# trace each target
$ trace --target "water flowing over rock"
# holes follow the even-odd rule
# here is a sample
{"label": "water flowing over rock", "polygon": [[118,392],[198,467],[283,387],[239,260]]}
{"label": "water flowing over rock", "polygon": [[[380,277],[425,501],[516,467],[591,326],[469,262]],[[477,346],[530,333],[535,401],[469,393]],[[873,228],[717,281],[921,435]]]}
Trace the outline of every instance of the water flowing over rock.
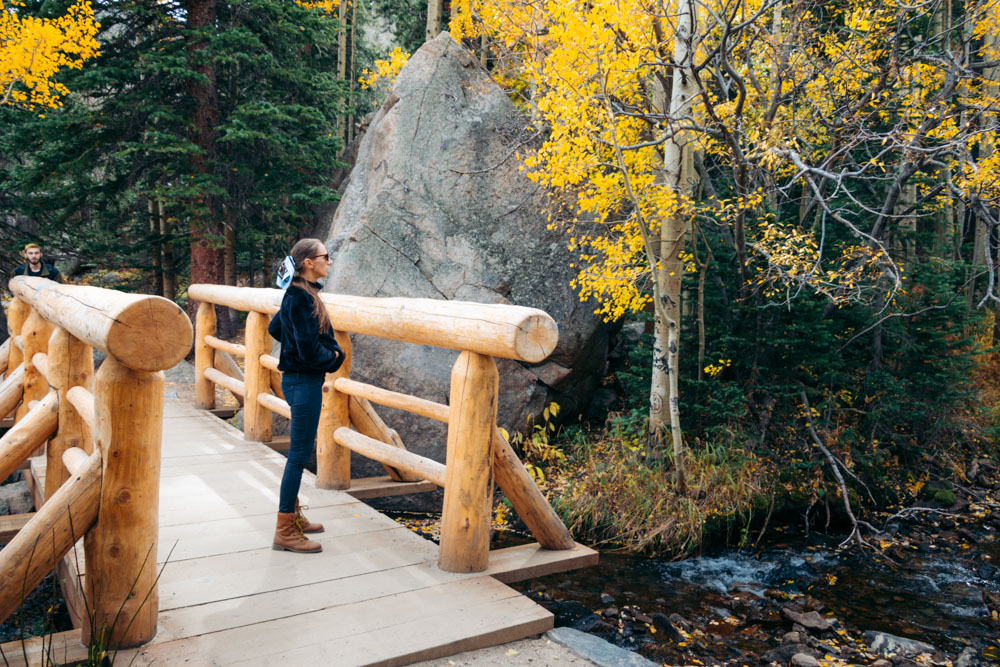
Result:
{"label": "water flowing over rock", "polygon": [[[575,274],[565,235],[547,229],[547,195],[524,175],[518,155],[537,140],[526,118],[472,56],[443,33],[412,55],[361,142],[357,161],[342,200],[331,220],[319,225],[334,263],[325,290],[334,293],[380,297],[413,297],[522,305],[544,309],[558,322],[560,343],[548,360],[534,365],[498,359],[501,387],[498,423],[508,429],[523,429],[529,414],[539,415],[549,400],[558,401],[569,415],[583,410],[590,392],[605,372],[609,330],[594,313],[594,303],[582,303],[568,284]],[[458,352],[367,337],[355,337],[352,378],[447,404],[451,369]],[[409,449],[443,461],[447,434],[444,425],[381,407],[378,413],[399,432]]]}

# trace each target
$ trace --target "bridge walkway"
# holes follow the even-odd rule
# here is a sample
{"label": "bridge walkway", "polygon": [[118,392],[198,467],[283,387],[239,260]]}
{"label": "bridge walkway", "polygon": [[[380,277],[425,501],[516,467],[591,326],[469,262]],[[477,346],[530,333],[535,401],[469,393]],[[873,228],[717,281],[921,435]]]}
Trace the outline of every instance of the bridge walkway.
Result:
{"label": "bridge walkway", "polygon": [[[119,664],[198,665],[258,664],[263,665],[400,665],[513,641],[543,632],[554,626],[551,614],[504,583],[594,564],[598,554],[582,545],[567,551],[547,551],[534,544],[491,552],[489,570],[476,574],[454,574],[438,569],[438,546],[366,505],[348,492],[317,489],[314,476],[306,471],[300,496],[311,520],[322,522],[327,531],[314,537],[324,545],[322,554],[303,555],[271,550],[278,488],[285,458],[265,445],[244,440],[243,434],[219,419],[176,400],[165,401],[159,509],[159,623],[155,639],[142,647],[118,653]],[[51,659],[63,663],[87,655],[76,629],[49,637]],[[25,652],[32,665],[42,652],[41,639],[3,645],[8,662],[18,664]],[[59,576],[71,580],[84,569],[82,542],[63,561]],[[31,465],[36,493],[44,487],[44,457],[35,457]],[[86,613],[81,596],[69,593],[66,598],[76,622]]]}

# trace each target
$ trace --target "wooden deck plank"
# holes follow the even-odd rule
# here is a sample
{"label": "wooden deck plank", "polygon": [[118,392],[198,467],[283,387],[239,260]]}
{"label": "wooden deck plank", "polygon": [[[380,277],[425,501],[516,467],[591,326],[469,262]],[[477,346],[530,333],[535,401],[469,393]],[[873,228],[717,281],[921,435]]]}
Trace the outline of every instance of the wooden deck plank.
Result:
{"label": "wooden deck plank", "polygon": [[423,562],[417,564],[385,569],[352,577],[341,577],[311,583],[307,585],[283,588],[246,597],[220,600],[204,604],[188,606],[161,612],[158,641],[193,636],[261,623],[272,620],[399,594],[404,592],[421,590],[460,579],[460,575],[443,572],[432,563]]}
{"label": "wooden deck plank", "polygon": [[5,544],[10,541],[29,520],[34,516],[34,512],[27,513],[1,516],[0,517],[0,544]]}
{"label": "wooden deck plank", "polygon": [[437,546],[422,540],[423,544],[412,542],[413,535],[407,529],[395,529],[390,531],[380,531],[379,540],[374,538],[375,533],[346,536],[324,541],[321,534],[318,541],[325,547],[322,554],[295,554],[270,548],[168,564],[164,567],[160,590],[160,609],[166,609],[255,594],[337,578],[344,578],[424,562],[436,562]]}
{"label": "wooden deck plank", "polygon": [[49,656],[55,664],[74,664],[87,658],[87,648],[80,642],[81,634],[79,629],[75,629],[40,637],[27,638],[23,642],[19,640],[3,643],[0,648],[9,667],[25,667],[29,665],[33,667],[52,664],[45,656]]}
{"label": "wooden deck plank", "polygon": [[[194,657],[210,663],[223,659],[230,665],[245,662],[259,664],[365,664],[369,662],[345,661],[341,646],[356,635],[368,635],[364,645],[375,651],[378,643],[387,642],[405,626],[436,616],[434,625],[446,626],[477,616],[488,624],[508,625],[509,615],[502,602],[513,599],[515,608],[528,609],[522,601],[535,605],[515,591],[489,577],[478,576],[446,583],[436,586],[280,618],[267,622],[160,643],[137,650],[139,663],[174,664],[189,663]],[[325,663],[312,660],[316,655],[329,655]],[[132,656],[127,653],[121,659],[128,660]],[[293,636],[294,642],[286,641]]]}
{"label": "wooden deck plank", "polygon": [[[328,664],[391,667],[448,656],[514,641],[537,635],[552,629],[554,622],[552,614],[523,597],[513,597],[455,610],[448,614],[428,615],[393,628],[389,633],[378,631],[357,634],[343,639],[336,646],[324,645],[324,655],[330,656]],[[252,660],[247,664],[276,664],[275,658],[281,658],[284,664],[323,664],[318,656],[310,656],[308,650],[289,652],[263,660]],[[307,661],[298,663],[299,655]]]}
{"label": "wooden deck plank", "polygon": [[351,487],[344,491],[357,499],[365,499],[403,495],[433,491],[440,487],[429,481],[407,482],[397,482],[387,475],[383,476],[351,479]]}
{"label": "wooden deck plank", "polygon": [[573,549],[556,551],[542,548],[538,543],[524,545],[491,551],[488,568],[485,573],[504,583],[511,583],[555,573],[597,565],[599,552],[578,543]]}
{"label": "wooden deck plank", "polygon": [[[272,543],[275,526],[275,518],[272,512],[268,514],[214,523],[220,532],[200,537],[193,537],[183,532],[191,525],[172,526],[161,531],[158,549],[158,563],[164,563],[171,548],[170,563],[213,556],[239,553],[267,547]],[[352,505],[340,505],[309,510],[310,519],[325,524],[324,539],[334,539],[345,536],[397,528],[397,524],[389,517],[357,514],[357,508]],[[227,533],[221,524],[238,522],[242,530]],[[355,514],[341,516],[344,507]]]}

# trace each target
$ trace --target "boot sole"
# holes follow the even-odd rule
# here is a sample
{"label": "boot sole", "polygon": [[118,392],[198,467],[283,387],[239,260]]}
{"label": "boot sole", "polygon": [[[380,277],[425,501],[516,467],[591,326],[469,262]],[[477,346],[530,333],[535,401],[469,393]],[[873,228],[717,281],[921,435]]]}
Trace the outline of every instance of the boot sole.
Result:
{"label": "boot sole", "polygon": [[314,550],[301,550],[276,544],[272,544],[272,550],[281,551],[287,551],[295,553],[303,553],[305,554],[318,553],[322,552],[322,546],[318,549]]}
{"label": "boot sole", "polygon": [[325,532],[325,528],[321,528],[318,530],[303,531],[304,534],[316,534]]}

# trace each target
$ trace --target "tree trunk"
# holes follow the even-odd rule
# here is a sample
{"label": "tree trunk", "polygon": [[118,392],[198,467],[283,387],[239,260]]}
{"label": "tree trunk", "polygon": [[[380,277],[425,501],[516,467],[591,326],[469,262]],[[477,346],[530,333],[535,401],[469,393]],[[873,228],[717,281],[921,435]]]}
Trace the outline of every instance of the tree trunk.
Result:
{"label": "tree trunk", "polygon": [[162,254],[163,296],[171,301],[176,300],[176,277],[174,263],[173,247],[169,240],[173,225],[166,217],[162,200],[157,201],[160,242],[160,246]]}
{"label": "tree trunk", "polygon": [[[659,268],[655,277],[659,285],[660,303],[655,303],[654,342],[649,424],[651,436],[656,440],[662,437],[669,422],[675,470],[674,482],[678,492],[683,492],[685,483],[682,437],[679,418],[678,375],[680,307],[683,264],[680,255],[684,248],[686,221],[682,213],[678,211],[663,221],[659,243]],[[678,124],[689,113],[694,91],[691,68],[693,54],[691,44],[694,27],[694,12],[690,0],[677,0],[677,25],[674,43],[674,68],[668,114],[671,123]],[[665,145],[662,177],[666,185],[676,192],[683,194],[686,189],[684,159],[686,135],[675,131]]]}
{"label": "tree trunk", "polygon": [[430,41],[441,32],[441,28],[443,8],[442,0],[428,0],[427,16],[427,20],[425,37],[425,41]]}
{"label": "tree trunk", "polygon": [[151,198],[148,200],[149,226],[151,239],[150,252],[153,268],[153,291],[155,295],[163,296],[163,278],[162,257],[159,220],[158,220],[155,200]]}
{"label": "tree trunk", "polygon": [[[350,44],[349,90],[349,95],[348,102],[353,112],[354,106],[354,95],[355,83],[357,79],[356,70],[356,46],[357,24],[357,11],[358,1],[352,4]],[[349,113],[347,117],[347,140],[345,145],[345,149],[354,141],[355,121],[353,113]]]}
{"label": "tree trunk", "polygon": [[[191,80],[188,85],[194,105],[193,121],[196,144],[199,150],[191,159],[192,173],[204,177],[211,174],[215,156],[215,130],[218,120],[218,105],[215,70],[207,52],[208,45],[202,36],[193,33],[212,29],[216,15],[216,0],[187,0],[188,58],[192,69],[202,76],[205,80]],[[192,200],[190,225],[191,233],[190,250],[191,254],[190,283],[210,283],[217,284],[222,281],[223,253],[216,240],[221,234],[212,195],[200,193]],[[193,319],[195,303],[191,300],[188,305],[189,316]]]}
{"label": "tree trunk", "polygon": [[236,239],[236,217],[235,210],[230,206],[225,206],[224,240],[225,244],[224,249],[224,260],[223,281],[225,285],[236,286],[237,284],[235,251]]}
{"label": "tree trunk", "polygon": [[[338,78],[342,81],[346,79],[347,75],[347,38],[348,34],[347,17],[347,0],[341,0],[339,3],[339,13],[338,54],[337,64],[338,70]],[[338,119],[338,127],[339,137],[342,143],[340,151],[342,154],[346,146],[346,130],[347,122],[346,113],[342,113]]]}

